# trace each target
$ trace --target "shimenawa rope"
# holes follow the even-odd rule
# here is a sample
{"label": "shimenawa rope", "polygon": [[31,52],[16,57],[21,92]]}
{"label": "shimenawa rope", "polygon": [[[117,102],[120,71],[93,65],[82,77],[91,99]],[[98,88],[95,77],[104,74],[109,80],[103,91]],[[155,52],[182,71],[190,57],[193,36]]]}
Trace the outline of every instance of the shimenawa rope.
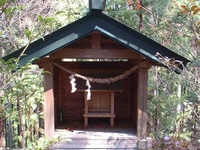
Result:
{"label": "shimenawa rope", "polygon": [[133,67],[129,70],[127,71],[123,74],[110,78],[104,78],[102,79],[98,78],[86,77],[82,75],[76,73],[56,63],[53,63],[53,65],[54,65],[69,73],[70,74],[74,75],[74,76],[90,82],[94,82],[103,84],[107,83],[107,84],[115,82],[119,80],[125,79],[128,76],[134,71],[140,67],[145,67],[147,60],[146,60],[141,63]]}

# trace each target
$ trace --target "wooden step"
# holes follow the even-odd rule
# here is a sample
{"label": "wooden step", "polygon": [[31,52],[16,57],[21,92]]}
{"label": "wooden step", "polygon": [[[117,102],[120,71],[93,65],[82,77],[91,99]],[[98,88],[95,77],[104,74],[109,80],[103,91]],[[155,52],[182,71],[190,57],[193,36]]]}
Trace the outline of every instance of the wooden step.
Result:
{"label": "wooden step", "polygon": [[80,150],[78,149],[90,150],[88,149],[93,150],[97,149],[100,150],[119,149],[130,149],[132,150],[137,149],[137,140],[138,140],[136,135],[132,133],[118,133],[114,131],[112,133],[110,130],[100,131],[100,132],[97,130],[92,131],[88,131],[80,130],[82,131],[77,131],[66,133],[61,134],[61,132],[60,131],[59,135],[63,135],[65,136],[64,139],[71,139],[71,141],[69,142],[64,141],[53,145],[51,148],[52,150],[73,149]]}
{"label": "wooden step", "polygon": [[71,142],[63,142],[55,144],[53,147],[54,150],[69,149],[137,149],[137,139],[129,138],[118,138],[114,139],[110,138],[104,139],[75,139],[73,138]]}
{"label": "wooden step", "polygon": [[115,114],[107,113],[86,113],[88,114],[83,114],[83,117],[102,117],[102,118],[106,117],[110,118],[115,117]]}
{"label": "wooden step", "polygon": [[[87,129],[75,130],[73,132],[61,129],[59,131],[59,129],[55,131],[55,136],[61,136],[64,141],[61,142],[53,145],[49,148],[52,150],[65,150],[69,149],[78,150],[117,150],[115,149],[124,150],[137,150],[138,148],[138,138],[137,136],[131,128],[127,129],[89,129],[85,128]],[[152,140],[151,138],[147,138],[147,146],[148,148],[152,148]],[[71,139],[67,143],[66,139]]]}

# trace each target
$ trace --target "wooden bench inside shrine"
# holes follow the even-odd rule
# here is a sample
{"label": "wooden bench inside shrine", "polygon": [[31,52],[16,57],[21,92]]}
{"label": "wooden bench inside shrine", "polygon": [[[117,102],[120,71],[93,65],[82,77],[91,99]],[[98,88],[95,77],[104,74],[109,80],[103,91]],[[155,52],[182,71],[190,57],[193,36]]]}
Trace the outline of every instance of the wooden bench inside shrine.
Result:
{"label": "wooden bench inside shrine", "polygon": [[85,92],[85,97],[84,102],[85,100],[84,107],[84,115],[83,113],[84,121],[84,126],[87,127],[88,125],[88,118],[92,117],[95,118],[110,118],[110,126],[114,126],[114,119],[115,117],[114,108],[115,92],[118,92],[115,90],[92,90],[91,93],[91,99],[89,100],[87,100],[87,92]]}

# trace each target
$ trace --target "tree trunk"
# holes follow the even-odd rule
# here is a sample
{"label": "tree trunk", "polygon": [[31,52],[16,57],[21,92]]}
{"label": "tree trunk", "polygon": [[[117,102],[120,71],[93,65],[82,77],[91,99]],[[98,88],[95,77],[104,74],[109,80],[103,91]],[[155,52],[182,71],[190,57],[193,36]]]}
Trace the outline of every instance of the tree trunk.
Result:
{"label": "tree trunk", "polygon": [[21,101],[20,100],[21,96],[18,95],[17,100],[18,115],[19,119],[19,132],[18,130],[20,137],[21,135],[21,140],[19,142],[19,148],[24,148],[25,146],[25,138],[24,129],[23,120],[23,116],[21,106]]}
{"label": "tree trunk", "polygon": [[[14,139],[14,135],[13,126],[13,122],[9,119],[10,120],[5,120],[5,127],[6,131],[5,135],[6,143],[6,147],[11,149],[14,148],[14,142],[15,144]],[[13,106],[10,102],[8,105],[8,109],[13,109]]]}
{"label": "tree trunk", "polygon": [[[142,31],[143,25],[143,17],[141,12],[140,11],[139,18],[139,31]],[[140,0],[139,3],[140,6],[144,5],[143,4],[143,0]]]}
{"label": "tree trunk", "polygon": [[[156,132],[159,127],[159,115],[158,117],[159,113],[158,106],[157,105],[159,102],[158,103],[157,101],[155,110],[154,117],[154,129]],[[158,75],[158,70],[157,69],[159,68],[155,67],[155,75],[154,80],[156,84],[156,89],[154,89],[154,96],[156,99],[159,95],[158,86],[159,86]],[[159,101],[159,99],[157,100]]]}
{"label": "tree trunk", "polygon": [[[0,148],[6,149],[5,148],[5,124],[4,119],[0,118]],[[1,121],[1,119],[2,119],[2,120]]]}

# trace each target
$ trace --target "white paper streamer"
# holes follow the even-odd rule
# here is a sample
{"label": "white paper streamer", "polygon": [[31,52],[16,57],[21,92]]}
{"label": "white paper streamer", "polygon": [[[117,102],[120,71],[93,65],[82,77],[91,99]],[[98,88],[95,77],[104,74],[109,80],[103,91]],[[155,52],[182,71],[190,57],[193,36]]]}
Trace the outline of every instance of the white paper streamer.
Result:
{"label": "white paper streamer", "polygon": [[76,82],[75,84],[76,79],[75,79],[73,74],[70,76],[68,77],[72,80],[70,81],[71,85],[72,89],[71,88],[71,93],[73,93],[78,89],[74,86],[76,86]]}
{"label": "white paper streamer", "polygon": [[91,91],[90,90],[91,86],[89,80],[86,80],[86,85],[88,88],[89,89],[85,90],[87,93],[87,100],[90,100],[91,98]]}

